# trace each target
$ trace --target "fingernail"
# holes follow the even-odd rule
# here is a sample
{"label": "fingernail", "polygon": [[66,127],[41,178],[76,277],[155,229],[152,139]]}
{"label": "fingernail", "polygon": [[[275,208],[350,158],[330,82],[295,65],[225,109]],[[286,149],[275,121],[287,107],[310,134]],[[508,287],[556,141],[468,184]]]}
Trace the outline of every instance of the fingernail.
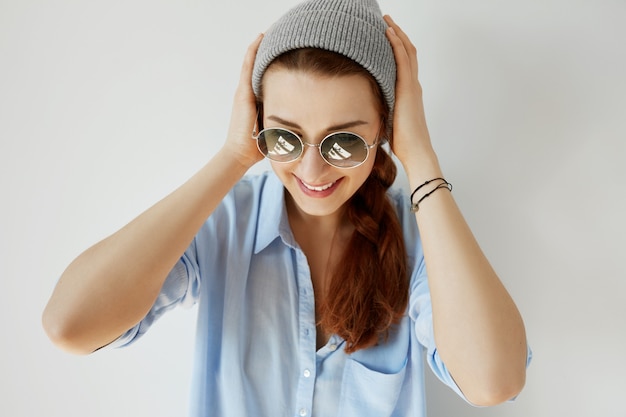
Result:
{"label": "fingernail", "polygon": [[397,35],[394,29],[392,28],[394,27],[389,26],[388,28],[389,32],[393,34],[394,36],[398,36]]}

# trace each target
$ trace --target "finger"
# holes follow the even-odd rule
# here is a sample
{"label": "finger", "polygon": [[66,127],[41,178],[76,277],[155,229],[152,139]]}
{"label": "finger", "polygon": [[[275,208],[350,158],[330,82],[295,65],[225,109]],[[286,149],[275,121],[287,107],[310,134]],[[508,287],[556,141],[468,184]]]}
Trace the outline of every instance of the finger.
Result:
{"label": "finger", "polygon": [[250,44],[246,52],[240,75],[239,85],[248,87],[249,91],[252,91],[251,81],[253,69],[257,51],[261,42],[263,38],[263,34],[259,34],[255,40]]}
{"label": "finger", "polygon": [[235,94],[233,105],[233,115],[231,118],[231,124],[245,128],[252,132],[256,121],[254,117],[256,113],[256,98],[253,91],[252,84],[252,76],[255,59],[260,44],[263,38],[263,34],[259,34],[255,40],[249,45],[245,54],[241,69],[239,82]]}
{"label": "finger", "polygon": [[397,68],[399,81],[401,80],[410,79],[413,73],[413,67],[411,64],[411,60],[402,41],[393,28],[390,25],[387,31],[387,36],[391,44],[393,50]]}
{"label": "finger", "polygon": [[398,38],[402,44],[403,48],[409,59],[409,63],[412,70],[416,75],[418,70],[417,59],[417,52],[416,48],[408,36],[393,19],[389,15],[385,15],[384,19],[392,30],[390,31],[392,36],[394,36]]}
{"label": "finger", "polygon": [[257,52],[263,36],[261,33],[248,47],[245,54],[241,68],[239,81],[233,100],[232,107],[229,131],[229,137],[240,138],[247,138],[254,128],[256,109],[256,100],[252,86],[252,73]]}
{"label": "finger", "polygon": [[388,25],[393,28],[396,34],[402,41],[405,47],[409,53],[413,52],[416,53],[416,49],[408,36],[396,22],[389,15],[385,15],[384,18]]}

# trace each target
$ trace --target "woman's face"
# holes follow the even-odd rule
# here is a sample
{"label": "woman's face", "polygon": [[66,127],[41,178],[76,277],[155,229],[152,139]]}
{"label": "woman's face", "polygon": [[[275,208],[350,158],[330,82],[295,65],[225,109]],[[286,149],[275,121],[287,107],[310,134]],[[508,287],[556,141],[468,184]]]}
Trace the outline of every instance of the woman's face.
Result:
{"label": "woman's face", "polygon": [[[370,145],[376,141],[382,123],[380,111],[368,80],[361,75],[330,77],[279,68],[272,68],[264,74],[263,124],[265,128],[276,127],[289,129],[300,136],[305,143],[317,144],[329,134],[338,131],[348,131],[358,134]],[[286,163],[271,162],[273,169],[288,191],[293,206],[301,215],[322,216],[339,215],[343,206],[365,181],[371,172],[378,146],[372,148],[366,161],[358,167],[347,169],[336,168],[326,163],[319,153],[319,148],[305,146],[303,155],[297,161]]]}

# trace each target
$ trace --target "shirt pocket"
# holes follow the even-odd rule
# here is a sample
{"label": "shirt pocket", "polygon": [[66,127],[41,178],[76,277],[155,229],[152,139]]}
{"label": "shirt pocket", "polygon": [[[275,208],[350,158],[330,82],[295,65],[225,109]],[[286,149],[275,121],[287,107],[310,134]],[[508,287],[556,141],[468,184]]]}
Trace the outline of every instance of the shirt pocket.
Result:
{"label": "shirt pocket", "polygon": [[345,417],[387,417],[391,416],[395,408],[404,382],[407,364],[407,359],[398,372],[387,373],[374,370],[351,358],[346,361],[344,370],[338,416]]}

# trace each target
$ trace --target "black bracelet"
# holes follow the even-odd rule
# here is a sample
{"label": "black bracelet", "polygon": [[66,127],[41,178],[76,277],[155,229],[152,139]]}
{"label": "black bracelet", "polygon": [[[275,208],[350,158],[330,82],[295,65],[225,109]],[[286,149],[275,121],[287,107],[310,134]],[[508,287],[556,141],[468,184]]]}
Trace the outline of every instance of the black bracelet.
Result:
{"label": "black bracelet", "polygon": [[[410,198],[411,204],[411,211],[416,213],[419,209],[419,204],[426,198],[439,189],[446,188],[450,191],[452,191],[452,184],[448,182],[443,178],[435,178],[425,182],[416,188],[412,193]],[[425,194],[415,203],[413,203],[413,198],[416,193],[425,186],[430,183],[437,180],[444,181],[440,184],[429,192]]]}

